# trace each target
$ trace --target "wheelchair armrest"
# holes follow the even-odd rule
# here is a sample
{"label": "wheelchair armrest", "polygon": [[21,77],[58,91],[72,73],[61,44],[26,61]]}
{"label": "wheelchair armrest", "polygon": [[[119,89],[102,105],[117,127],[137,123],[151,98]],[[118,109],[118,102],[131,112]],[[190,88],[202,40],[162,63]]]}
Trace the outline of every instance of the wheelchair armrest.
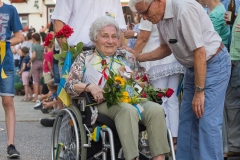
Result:
{"label": "wheelchair armrest", "polygon": [[73,97],[71,97],[72,103],[73,104],[78,108],[79,108],[80,111],[85,111],[86,104],[87,105],[88,105],[96,103],[96,102],[90,92],[82,92],[79,96]]}

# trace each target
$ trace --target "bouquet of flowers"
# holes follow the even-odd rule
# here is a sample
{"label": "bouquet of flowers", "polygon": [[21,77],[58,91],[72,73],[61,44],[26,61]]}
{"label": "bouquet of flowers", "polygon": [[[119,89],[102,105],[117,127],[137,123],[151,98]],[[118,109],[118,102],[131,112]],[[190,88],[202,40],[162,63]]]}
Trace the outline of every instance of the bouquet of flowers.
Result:
{"label": "bouquet of flowers", "polygon": [[[58,60],[60,66],[63,66],[65,59],[67,55],[67,52],[71,52],[72,59],[72,63],[78,55],[82,52],[83,44],[84,43],[80,42],[75,46],[69,46],[67,42],[67,39],[71,36],[74,31],[70,26],[66,25],[64,25],[62,29],[58,31],[55,35],[55,38],[59,38],[62,39],[62,50],[61,54],[56,54],[54,55],[54,59]],[[50,43],[54,44],[54,39],[53,35],[49,33],[45,39],[44,46],[48,46]]]}
{"label": "bouquet of flowers", "polygon": [[[119,74],[114,73],[110,70],[110,74],[106,82],[103,95],[105,99],[107,102],[107,107],[109,108],[114,105],[118,105],[122,102],[128,103],[134,105],[138,104],[141,100],[148,100],[158,102],[162,99],[161,98],[165,96],[169,98],[173,93],[174,92],[171,88],[165,89],[156,89],[151,85],[147,83],[148,80],[146,75],[145,75],[141,78],[136,78],[135,79],[133,75],[126,76],[122,76]],[[144,84],[144,88],[143,86],[142,84]]]}

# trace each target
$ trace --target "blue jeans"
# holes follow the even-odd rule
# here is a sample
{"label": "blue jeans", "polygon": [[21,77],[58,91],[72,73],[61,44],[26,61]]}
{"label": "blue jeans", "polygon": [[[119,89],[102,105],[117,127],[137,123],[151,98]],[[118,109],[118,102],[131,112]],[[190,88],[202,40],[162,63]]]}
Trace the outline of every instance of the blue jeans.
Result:
{"label": "blue jeans", "polygon": [[53,68],[52,66],[54,75],[53,78],[54,76],[54,85],[59,85],[60,81],[59,67],[58,64],[53,64]]}
{"label": "blue jeans", "polygon": [[3,79],[2,79],[0,75],[0,96],[14,96],[14,71],[5,71],[5,73],[7,76],[7,78]]}
{"label": "blue jeans", "polygon": [[226,89],[229,81],[231,69],[231,63],[229,55],[226,46],[221,52],[207,62],[206,78],[205,85],[205,90],[204,115],[198,119],[195,115],[192,109],[192,101],[195,93],[194,88],[194,83],[195,77],[194,68],[188,68],[185,75],[184,79],[183,92],[183,97],[181,106],[180,111],[180,117],[178,137],[177,160],[223,160],[222,132],[223,111]]}

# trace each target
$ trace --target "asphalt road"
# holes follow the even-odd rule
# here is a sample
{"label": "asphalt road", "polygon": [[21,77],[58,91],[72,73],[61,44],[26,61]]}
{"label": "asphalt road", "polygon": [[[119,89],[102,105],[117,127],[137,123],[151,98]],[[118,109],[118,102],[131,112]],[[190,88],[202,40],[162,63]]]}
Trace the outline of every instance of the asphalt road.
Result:
{"label": "asphalt road", "polygon": [[[15,140],[15,144],[18,151],[20,152],[21,156],[20,160],[51,160],[51,137],[52,127],[44,127],[39,123],[39,119],[43,117],[48,118],[53,118],[47,114],[42,114],[42,112],[38,110],[34,110],[33,107],[34,103],[28,102],[20,102],[23,97],[21,96],[16,96],[14,99],[16,114],[17,121],[16,125]],[[3,108],[0,106],[0,160],[8,160],[7,153],[7,136],[5,122],[5,117]],[[0,103],[1,105],[1,97],[0,99]]]}

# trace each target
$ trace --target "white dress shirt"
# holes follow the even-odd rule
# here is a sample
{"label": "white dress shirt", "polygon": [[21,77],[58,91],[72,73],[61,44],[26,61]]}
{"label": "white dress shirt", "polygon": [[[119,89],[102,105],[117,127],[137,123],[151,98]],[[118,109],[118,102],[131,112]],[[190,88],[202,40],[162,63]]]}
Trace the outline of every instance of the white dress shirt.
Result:
{"label": "white dress shirt", "polygon": [[93,46],[93,44],[89,38],[89,29],[94,20],[99,17],[102,16],[106,15],[106,12],[110,13],[115,15],[115,18],[119,24],[120,29],[126,29],[126,26],[124,18],[121,4],[120,0],[57,0],[56,6],[53,13],[52,17],[52,21],[55,20],[60,20],[74,29],[74,33],[68,38],[68,42],[70,46],[74,46],[75,45],[79,42],[83,42],[84,46]]}
{"label": "white dress shirt", "polygon": [[[213,25],[209,17],[201,5],[197,2],[193,0],[184,0],[178,1],[166,0],[166,7],[164,17],[159,23],[160,40],[162,44],[167,44],[170,48],[176,58],[184,67],[188,68],[193,67],[194,57],[193,51],[198,48],[204,46],[206,53],[206,60],[210,59],[217,51],[222,41],[221,37],[218,34],[214,29]],[[176,43],[169,44],[170,38]]]}

